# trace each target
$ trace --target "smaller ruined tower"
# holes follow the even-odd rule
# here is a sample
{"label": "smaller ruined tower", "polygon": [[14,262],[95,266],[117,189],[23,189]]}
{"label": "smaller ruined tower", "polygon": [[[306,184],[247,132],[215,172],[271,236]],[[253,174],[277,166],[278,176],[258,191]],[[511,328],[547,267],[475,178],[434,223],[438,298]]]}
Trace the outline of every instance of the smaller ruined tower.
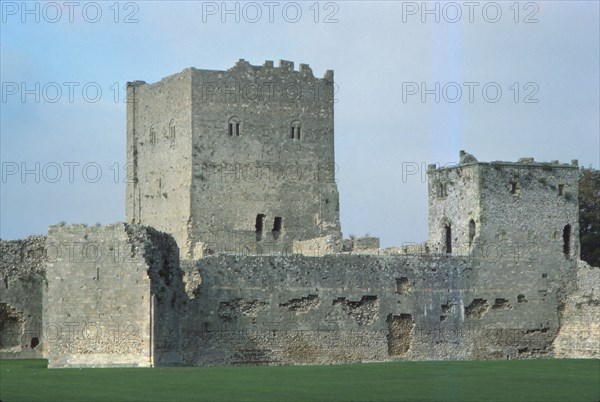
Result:
{"label": "smaller ruined tower", "polygon": [[428,171],[429,213],[429,246],[432,252],[465,255],[479,253],[488,259],[518,257],[522,262],[528,254],[539,257],[573,260],[579,256],[578,224],[578,189],[579,171],[576,159],[569,164],[562,164],[557,161],[546,163],[537,162],[532,158],[522,158],[516,163],[499,161],[487,163],[478,162],[473,156],[461,151],[461,160],[457,166],[439,168],[430,164]]}

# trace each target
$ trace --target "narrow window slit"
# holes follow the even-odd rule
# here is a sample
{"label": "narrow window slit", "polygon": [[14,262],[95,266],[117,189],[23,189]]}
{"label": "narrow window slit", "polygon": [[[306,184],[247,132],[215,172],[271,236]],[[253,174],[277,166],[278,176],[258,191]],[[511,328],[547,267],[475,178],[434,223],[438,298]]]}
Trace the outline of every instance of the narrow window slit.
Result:
{"label": "narrow window slit", "polygon": [[452,225],[448,224],[445,227],[445,247],[447,255],[452,253],[452,246],[451,241],[452,243],[452,237],[451,226]]}
{"label": "narrow window slit", "polygon": [[571,226],[572,225],[568,224],[564,227],[563,232],[563,252],[565,256],[570,256],[571,230]]}
{"label": "narrow window slit", "polygon": [[473,219],[471,219],[469,223],[469,247],[471,247],[473,243],[474,238],[476,233],[476,225]]}
{"label": "narrow window slit", "polygon": [[265,216],[264,214],[258,214],[256,218],[255,228],[256,238],[257,240],[261,240],[262,236],[263,229],[263,225]]}
{"label": "narrow window slit", "polygon": [[282,218],[280,217],[275,217],[272,231],[273,236],[276,240],[278,238],[281,232],[282,224]]}

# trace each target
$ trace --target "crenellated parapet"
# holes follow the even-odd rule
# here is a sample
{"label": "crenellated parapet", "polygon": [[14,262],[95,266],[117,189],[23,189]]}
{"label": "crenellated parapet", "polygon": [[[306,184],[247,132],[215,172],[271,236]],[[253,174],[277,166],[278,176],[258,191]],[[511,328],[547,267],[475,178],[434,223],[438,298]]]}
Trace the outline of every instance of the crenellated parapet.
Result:
{"label": "crenellated parapet", "polygon": [[[275,75],[279,74],[280,75],[298,74],[301,76],[308,78],[315,78],[312,68],[308,64],[300,63],[297,70],[295,70],[295,64],[293,61],[279,60],[277,67],[272,60],[266,60],[262,66],[254,66],[244,59],[239,59],[232,68],[227,71],[259,72],[263,72]],[[333,70],[327,70],[322,78],[331,81],[333,80]]]}

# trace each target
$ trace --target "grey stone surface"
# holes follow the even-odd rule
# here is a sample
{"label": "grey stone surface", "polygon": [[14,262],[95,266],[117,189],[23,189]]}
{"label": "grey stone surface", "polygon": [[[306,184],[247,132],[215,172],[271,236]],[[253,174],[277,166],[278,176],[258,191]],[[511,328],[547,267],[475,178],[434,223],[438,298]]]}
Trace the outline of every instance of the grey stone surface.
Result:
{"label": "grey stone surface", "polygon": [[562,358],[600,358],[600,269],[591,267],[583,261],[578,261],[579,266],[577,273],[577,289],[568,295],[565,303],[560,306],[562,313],[561,327],[553,345],[555,356]]}
{"label": "grey stone surface", "polygon": [[[318,79],[305,64],[296,72],[291,62],[253,66],[242,60],[227,72],[187,69],[151,85],[140,81],[129,83],[127,113],[128,182],[126,199],[127,223],[93,227],[82,225],[50,226],[48,236],[0,242],[0,357],[47,356],[51,367],[112,366],[278,364],[325,364],[374,361],[452,359],[517,359],[547,357],[598,357],[600,353],[599,303],[600,271],[579,261],[578,164],[542,163],[528,157],[515,162],[482,162],[461,150],[459,166],[429,169],[429,241],[381,250],[378,237],[341,239],[333,151],[333,71]],[[40,344],[32,348],[34,333]]]}
{"label": "grey stone surface", "polygon": [[[339,199],[335,177],[333,111],[334,88],[333,72],[328,71],[324,78],[315,78],[307,64],[295,71],[293,62],[281,61],[277,68],[270,61],[261,66],[253,66],[241,59],[234,67],[226,71],[213,71],[190,68],[152,85],[137,81],[128,86],[127,135],[128,182],[126,208],[128,222],[148,225],[173,234],[179,244],[183,258],[193,258],[198,243],[210,253],[231,252],[267,255],[275,250],[292,250],[292,242],[331,234],[340,236]],[[260,214],[263,227],[256,227]]]}
{"label": "grey stone surface", "polygon": [[179,314],[184,292],[177,245],[171,236],[148,228],[123,223],[98,227],[88,227],[84,225],[51,226],[47,237],[48,249],[47,273],[48,287],[44,301],[45,340],[48,350],[49,367],[147,366],[179,363],[181,347]]}
{"label": "grey stone surface", "polygon": [[452,254],[468,255],[475,247],[490,248],[490,252],[504,256],[512,254],[521,257],[528,253],[534,255],[554,254],[563,247],[563,230],[570,224],[569,258],[579,257],[578,194],[579,168],[565,164],[496,162],[488,163],[471,162],[453,167],[428,170],[429,206],[429,245],[432,252],[446,252],[446,228],[450,226]]}
{"label": "grey stone surface", "polygon": [[46,288],[45,263],[46,242],[43,236],[32,236],[23,240],[9,241],[0,241],[0,358],[39,358],[44,356],[46,346],[42,342],[43,334],[42,304],[43,292]]}
{"label": "grey stone surface", "polygon": [[[510,272],[510,277],[519,279],[507,281],[506,274],[496,272],[499,266],[513,266],[514,260],[488,261],[478,256],[426,255],[356,255],[341,253],[319,257],[297,256],[256,257],[227,255],[182,262],[186,276],[203,278],[191,292],[184,324],[184,364],[191,365],[247,364],[323,364],[371,361],[449,359],[490,359],[551,357],[553,341],[560,327],[561,289],[565,287],[564,280],[571,277],[560,272],[577,269],[568,262],[550,269],[515,266],[524,271]],[[245,306],[236,313],[221,314],[224,306]],[[551,271],[542,281],[543,269]]]}

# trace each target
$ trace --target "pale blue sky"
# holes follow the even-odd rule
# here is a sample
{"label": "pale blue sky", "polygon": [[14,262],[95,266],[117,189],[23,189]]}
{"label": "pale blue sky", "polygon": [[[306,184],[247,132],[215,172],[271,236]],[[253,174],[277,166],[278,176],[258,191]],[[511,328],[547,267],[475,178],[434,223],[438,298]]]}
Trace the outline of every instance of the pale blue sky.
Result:
{"label": "pale blue sky", "polygon": [[[48,225],[61,221],[92,224],[124,221],[124,183],[114,183],[115,165],[123,168],[125,160],[125,111],[123,86],[134,79],[152,82],[191,66],[208,69],[228,69],[241,57],[256,65],[280,59],[309,64],[317,76],[332,68],[339,88],[335,112],[335,141],[343,234],[370,234],[380,236],[384,246],[427,240],[427,187],[419,174],[402,179],[402,164],[455,163],[462,148],[484,161],[501,160],[514,161],[527,155],[543,161],[578,159],[581,165],[600,167],[599,96],[599,10],[598,1],[567,1],[511,2],[480,2],[470,23],[467,6],[458,1],[463,16],[456,18],[456,9],[446,3],[427,2],[429,9],[440,8],[440,23],[429,13],[421,22],[421,2],[297,2],[303,16],[293,24],[295,3],[276,1],[273,22],[269,22],[268,8],[259,0],[263,18],[252,24],[253,6],[239,2],[240,20],[237,24],[231,14],[223,24],[220,11],[203,19],[203,9],[221,8],[221,2],[121,2],[116,24],[114,2],[82,2],[73,11],[72,23],[64,2],[26,2],[33,13],[22,15],[22,2],[1,2],[1,156],[3,167],[0,199],[1,237],[5,240],[46,233]],[[463,88],[463,97],[457,103],[435,102],[431,94],[423,104],[418,94],[403,99],[403,85],[425,82],[428,88],[455,82]],[[489,82],[502,88],[502,95],[496,104],[485,100],[480,90]],[[22,180],[19,172],[11,176],[12,169],[26,167],[35,170],[35,162],[40,164],[40,183],[32,173]],[[471,104],[465,82],[478,82]],[[524,103],[525,96],[533,91],[539,103]],[[76,163],[72,184],[65,163]],[[55,164],[62,166],[62,177],[54,183]],[[68,96],[69,82],[75,82],[73,103]],[[324,18],[334,11],[337,22],[323,23]],[[93,183],[96,165],[102,169],[102,177]],[[34,93],[21,98],[22,83]],[[88,100],[96,96],[94,86],[103,90],[96,103]],[[135,23],[123,23],[123,19],[132,12]],[[96,3],[102,13],[97,23],[89,22],[96,18]],[[61,17],[57,20],[56,3],[63,6]],[[498,22],[492,23],[498,8],[502,13]],[[515,104],[515,82],[519,83],[519,96]],[[88,163],[87,182],[81,170]],[[87,83],[88,101],[81,91]],[[62,87],[62,96],[56,95],[55,86]],[[523,23],[528,16],[537,23]],[[517,7],[519,23],[514,21]]]}

